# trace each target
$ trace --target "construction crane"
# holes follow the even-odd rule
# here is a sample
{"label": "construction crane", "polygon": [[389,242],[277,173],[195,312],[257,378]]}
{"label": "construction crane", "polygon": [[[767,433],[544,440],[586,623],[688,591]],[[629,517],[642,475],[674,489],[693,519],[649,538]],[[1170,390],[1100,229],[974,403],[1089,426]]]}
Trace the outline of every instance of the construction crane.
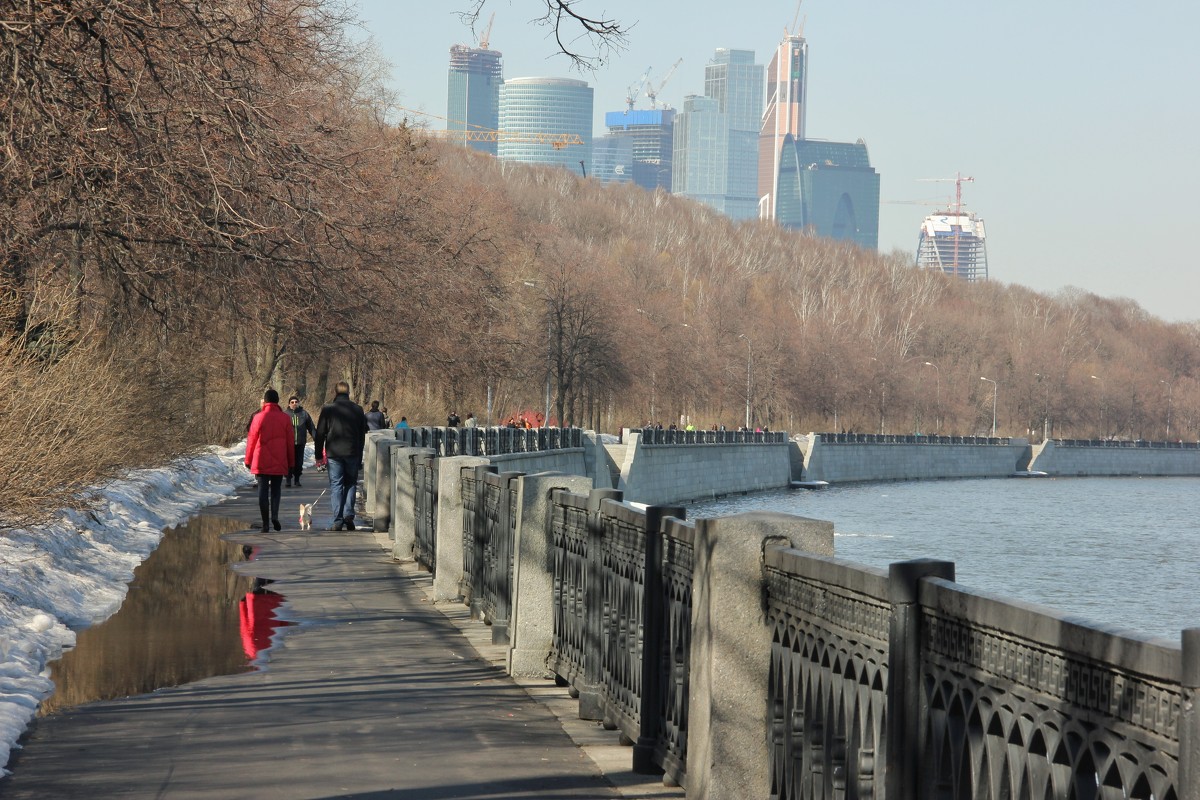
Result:
{"label": "construction crane", "polygon": [[639,79],[628,87],[626,99],[627,108],[625,114],[634,109],[633,108],[638,95],[644,87],[650,73],[651,67],[647,67]]}
{"label": "construction crane", "polygon": [[[585,142],[579,134],[508,131],[495,130],[476,127],[468,130],[433,130],[416,128],[431,138],[461,142],[508,142],[515,143],[548,144],[557,151],[573,145],[583,145]],[[397,107],[402,111],[451,123],[466,124],[459,121],[455,121],[430,113],[402,107]]]}
{"label": "construction crane", "polygon": [[800,13],[803,0],[798,0],[795,15],[790,29],[785,28],[784,35],[785,39],[795,36],[802,36],[804,24],[800,22]]}
{"label": "construction crane", "polygon": [[501,142],[539,144],[548,144],[557,151],[571,145],[583,145],[584,141],[579,134],[509,131],[477,129],[475,130],[426,130],[425,134],[433,138],[465,142]]}
{"label": "construction crane", "polygon": [[[966,182],[974,182],[975,178],[956,173],[954,178],[939,178],[917,179],[922,182],[954,182],[956,187],[954,213],[956,217],[956,224],[961,226],[962,206],[962,184]],[[956,275],[959,269],[959,244],[960,235],[954,235],[953,265]]]}
{"label": "construction crane", "polygon": [[650,101],[651,109],[657,109],[656,99],[658,95],[672,76],[683,59],[679,58],[671,67],[657,87],[652,86],[646,87],[646,94]]}
{"label": "construction crane", "polygon": [[495,15],[495,11],[491,15],[487,24],[479,38],[479,48],[485,50],[489,49],[490,35],[494,21]]}

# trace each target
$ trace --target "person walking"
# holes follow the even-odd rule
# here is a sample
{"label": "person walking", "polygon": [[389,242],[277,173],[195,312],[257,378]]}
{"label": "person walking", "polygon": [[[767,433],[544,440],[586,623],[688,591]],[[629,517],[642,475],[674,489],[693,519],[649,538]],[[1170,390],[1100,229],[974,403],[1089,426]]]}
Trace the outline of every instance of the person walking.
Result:
{"label": "person walking", "polygon": [[477,427],[477,421],[473,413],[469,412],[465,418],[464,427],[469,428],[473,428]]}
{"label": "person walking", "polygon": [[385,415],[380,409],[380,401],[376,400],[371,402],[370,410],[365,415],[369,431],[381,430],[385,427],[386,419]]}
{"label": "person walking", "polygon": [[300,478],[302,473],[304,450],[308,436],[315,434],[315,425],[311,417],[300,403],[299,399],[295,394],[289,398],[287,412],[291,418],[293,427],[295,452],[293,468],[287,478],[286,485],[300,487]]}
{"label": "person walking", "polygon": [[447,419],[447,427],[458,427],[460,424],[460,419],[455,411],[451,411]]}
{"label": "person walking", "polygon": [[275,530],[281,530],[279,515],[282,483],[285,475],[291,474],[295,452],[291,419],[279,406],[279,393],[273,389],[266,389],[261,410],[252,418],[248,434],[244,463],[256,479],[258,486],[258,496],[263,532],[268,532],[273,524]]}
{"label": "person walking", "polygon": [[357,477],[362,462],[367,424],[366,416],[362,408],[349,398],[350,385],[343,381],[336,384],[334,400],[323,406],[320,412],[314,437],[315,454],[318,462],[327,462],[333,518],[330,530],[355,530],[354,521]]}

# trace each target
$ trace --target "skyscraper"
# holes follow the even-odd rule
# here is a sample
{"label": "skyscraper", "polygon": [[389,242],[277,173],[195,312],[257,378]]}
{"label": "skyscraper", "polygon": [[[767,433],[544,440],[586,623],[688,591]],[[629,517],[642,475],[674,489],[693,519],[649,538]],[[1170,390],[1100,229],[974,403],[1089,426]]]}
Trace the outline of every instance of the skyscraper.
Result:
{"label": "skyscraper", "polygon": [[988,280],[985,222],[972,213],[963,211],[960,205],[926,217],[921,227],[917,253],[917,266],[922,269],[935,269],[971,282]]}
{"label": "skyscraper", "polygon": [[[674,151],[676,159],[673,165],[673,191],[709,204],[737,221],[757,218],[758,201],[757,184],[758,142],[762,113],[763,67],[754,63],[754,51],[720,48],[705,68],[705,97],[712,102],[700,102],[701,98],[693,96],[685,100],[684,109],[676,117]],[[708,147],[717,148],[712,152],[701,152]]]}
{"label": "skyscraper", "polygon": [[758,174],[759,216],[763,219],[775,219],[777,184],[785,137],[789,135],[794,139],[804,139],[807,92],[807,71],[808,49],[806,41],[800,33],[787,34],[776,49],[766,73],[766,102],[759,139]]}
{"label": "skyscraper", "polygon": [[674,109],[631,110],[605,113],[605,123],[610,137],[629,138],[632,148],[629,177],[638,185],[649,190],[660,188],[671,190]]}
{"label": "skyscraper", "polygon": [[506,133],[523,134],[577,134],[585,144],[557,147],[550,144],[531,141],[527,138],[507,139],[501,138],[497,151],[499,159],[530,163],[560,165],[573,171],[590,173],[592,149],[593,90],[585,81],[565,78],[528,77],[505,80],[500,89],[499,129]]}
{"label": "skyscraper", "polygon": [[[460,131],[475,130],[494,131],[499,126],[499,91],[502,80],[502,58],[500,52],[483,47],[473,48],[462,45],[455,45],[450,48],[450,64],[448,78],[447,129]],[[496,141],[470,141],[470,146],[493,155],[497,153]]]}
{"label": "skyscraper", "polygon": [[842,143],[792,138],[785,134],[777,181],[776,220],[782,226],[806,231],[814,235],[852,242],[871,249],[878,248],[879,191],[880,177],[871,164],[865,142]]}

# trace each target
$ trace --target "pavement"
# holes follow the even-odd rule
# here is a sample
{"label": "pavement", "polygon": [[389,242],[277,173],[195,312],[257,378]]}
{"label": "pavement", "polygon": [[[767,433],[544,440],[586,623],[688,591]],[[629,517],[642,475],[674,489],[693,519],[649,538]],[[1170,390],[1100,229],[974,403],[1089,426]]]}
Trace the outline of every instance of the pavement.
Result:
{"label": "pavement", "polygon": [[[264,588],[285,598],[275,615],[296,624],[275,629],[272,647],[259,654],[256,671],[210,678],[148,694],[79,706],[35,721],[0,788],[2,798],[108,798],[300,800],[322,798],[437,800],[452,798],[683,798],[682,789],[663,785],[661,776],[634,775],[630,770],[631,750],[596,722],[578,720],[576,702],[551,680],[513,680],[503,672],[504,650],[490,641],[490,629],[471,618],[462,603],[433,603],[430,575],[390,557],[385,534],[297,530],[297,503],[313,501],[325,485],[324,475],[311,474],[302,489],[284,489],[283,532],[257,533],[257,500],[250,486],[228,501],[200,512],[245,520],[253,530],[226,535],[253,548],[253,559],[231,567],[269,582]],[[314,521],[318,528],[329,523],[328,494]]]}

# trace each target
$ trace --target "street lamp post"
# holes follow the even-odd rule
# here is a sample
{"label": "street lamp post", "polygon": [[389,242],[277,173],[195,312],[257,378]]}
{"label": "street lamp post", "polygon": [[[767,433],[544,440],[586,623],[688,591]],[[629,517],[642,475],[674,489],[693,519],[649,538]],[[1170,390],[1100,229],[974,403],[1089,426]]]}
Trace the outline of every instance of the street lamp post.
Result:
{"label": "street lamp post", "polygon": [[1101,386],[1100,432],[1099,430],[1101,441],[1105,438],[1104,429],[1105,406],[1104,393],[1104,388],[1103,379],[1095,375],[1090,375],[1090,378],[1099,382]]}
{"label": "street lamp post", "polygon": [[1168,442],[1170,438],[1170,427],[1172,403],[1172,393],[1173,383],[1168,381],[1160,380],[1160,383],[1168,385],[1168,397],[1165,437]]}
{"label": "street lamp post", "polygon": [[937,410],[935,422],[935,433],[940,434],[941,411],[940,402],[940,368],[932,362],[928,361],[923,361],[924,365],[935,368],[936,382],[936,408]]}
{"label": "street lamp post", "polygon": [[751,367],[752,369],[752,360],[751,343],[749,338],[743,334],[739,334],[739,338],[745,340],[747,345],[747,379],[745,414],[745,428],[749,432],[751,423],[751,406],[752,378]]}
{"label": "street lamp post", "polygon": [[981,376],[981,380],[993,383],[993,407],[992,430],[991,434],[992,438],[996,438],[996,414],[998,390],[998,383],[994,380]]}

